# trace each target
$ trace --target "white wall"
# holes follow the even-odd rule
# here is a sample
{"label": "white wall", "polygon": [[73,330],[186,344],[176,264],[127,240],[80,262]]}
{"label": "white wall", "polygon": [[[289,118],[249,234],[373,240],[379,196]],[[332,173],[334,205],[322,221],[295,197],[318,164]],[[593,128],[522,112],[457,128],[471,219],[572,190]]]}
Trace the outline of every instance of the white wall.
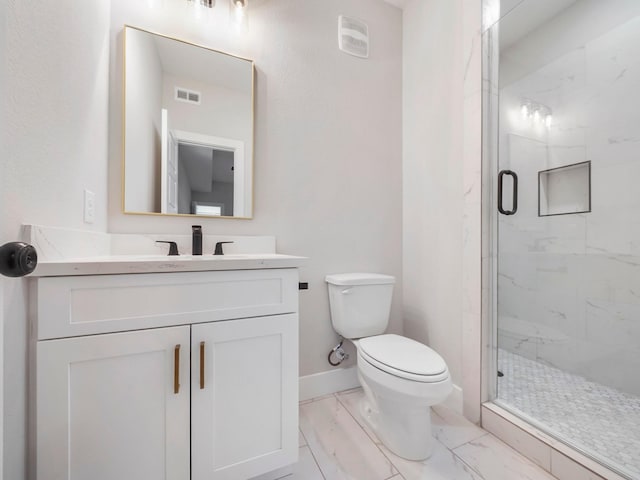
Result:
{"label": "white wall", "polygon": [[405,333],[435,349],[446,361],[456,385],[462,386],[462,312],[461,297],[462,283],[463,171],[462,153],[463,133],[463,89],[464,71],[461,23],[462,6],[460,0],[414,0],[405,7],[403,19],[403,308]]}
{"label": "white wall", "polygon": [[159,55],[153,37],[143,32],[131,29],[127,37],[127,131],[128,131],[125,156],[128,159],[126,173],[127,180],[125,197],[127,211],[146,212],[160,211],[160,179],[162,119],[161,113],[163,96],[163,73]]}
{"label": "white wall", "polygon": [[[20,224],[29,223],[107,231],[107,199],[111,232],[190,232],[191,219],[126,216],[121,213],[121,86],[122,25],[126,22],[253,58],[257,66],[255,219],[251,221],[201,220],[206,232],[276,235],[279,251],[311,257],[301,276],[310,283],[310,291],[301,292],[300,374],[304,375],[327,370],[326,354],[337,338],[331,328],[324,277],[326,273],[369,270],[393,274],[398,278],[390,331],[401,332],[400,299],[402,295],[401,254],[401,11],[378,0],[253,2],[246,36],[189,17],[189,10],[171,11],[180,2],[164,2],[166,10],[149,10],[149,3],[120,0],[80,3],[67,1],[33,6],[14,0],[6,3],[10,20],[6,31],[8,47],[7,146],[0,192],[0,205],[7,205],[6,235],[13,239],[20,234]],[[27,335],[25,281],[4,282],[4,332],[4,473],[6,478],[26,478]],[[336,41],[337,17],[344,12],[369,22],[373,47],[368,61],[338,53]],[[96,192],[96,223],[83,225],[83,188]],[[107,149],[108,121],[113,132]],[[105,187],[109,170],[109,197]]]}
{"label": "white wall", "polygon": [[[1,33],[6,36],[7,81],[2,91],[5,98],[6,128],[6,146],[3,150],[3,171],[0,180],[0,204],[4,212],[4,238],[19,238],[21,224],[29,223],[105,231],[107,223],[106,206],[108,83],[108,63],[109,41],[108,33],[109,3],[105,0],[78,3],[70,0],[38,3],[37,7],[18,0],[9,0],[6,4],[8,23]],[[27,368],[27,330],[25,280],[4,281],[4,477],[10,479],[25,479]],[[83,191],[86,187],[96,194],[96,222],[92,225],[83,225]]]}
{"label": "white wall", "polygon": [[[310,259],[301,272],[301,279],[311,286],[300,294],[300,375],[307,375],[331,369],[325,357],[337,338],[331,327],[324,275],[330,273],[356,271],[383,272],[397,276],[390,331],[401,332],[402,267],[401,263],[402,179],[401,157],[402,11],[379,0],[287,0],[250,2],[249,30],[241,34],[228,27],[225,3],[219,1],[209,21],[195,19],[186,4],[166,2],[164,9],[149,10],[146,2],[112,1],[112,79],[109,230],[113,232],[188,233],[195,219],[127,216],[120,211],[120,94],[121,30],[124,23],[171,35],[256,61],[255,202],[254,220],[197,219],[205,232],[220,234],[261,234],[277,236],[279,252],[306,256]],[[364,60],[340,53],[336,45],[338,14],[354,15],[368,23],[372,38],[370,59]]]}

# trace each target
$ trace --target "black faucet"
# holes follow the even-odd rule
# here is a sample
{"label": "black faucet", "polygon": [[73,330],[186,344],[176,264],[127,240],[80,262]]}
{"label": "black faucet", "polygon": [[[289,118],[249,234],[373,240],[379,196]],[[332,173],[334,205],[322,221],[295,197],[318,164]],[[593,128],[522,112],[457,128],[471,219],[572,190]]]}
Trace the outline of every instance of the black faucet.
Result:
{"label": "black faucet", "polygon": [[214,256],[215,255],[224,255],[222,244],[235,243],[232,241],[224,241],[222,242],[217,242],[215,246]]}
{"label": "black faucet", "polygon": [[171,256],[178,256],[180,255],[178,250],[177,243],[172,241],[156,241],[156,243],[165,243],[169,244],[169,251],[168,255]]}
{"label": "black faucet", "polygon": [[202,255],[202,227],[198,225],[192,225],[192,255]]}

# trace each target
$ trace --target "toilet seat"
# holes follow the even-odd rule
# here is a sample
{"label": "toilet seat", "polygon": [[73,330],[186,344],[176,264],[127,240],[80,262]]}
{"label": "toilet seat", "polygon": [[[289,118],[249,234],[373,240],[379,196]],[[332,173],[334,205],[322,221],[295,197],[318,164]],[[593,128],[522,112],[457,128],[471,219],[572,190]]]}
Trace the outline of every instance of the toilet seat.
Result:
{"label": "toilet seat", "polygon": [[446,364],[440,355],[422,343],[395,334],[388,334],[358,339],[356,344],[361,358],[376,368],[394,376],[408,380],[424,383],[440,382],[448,378],[449,374]]}

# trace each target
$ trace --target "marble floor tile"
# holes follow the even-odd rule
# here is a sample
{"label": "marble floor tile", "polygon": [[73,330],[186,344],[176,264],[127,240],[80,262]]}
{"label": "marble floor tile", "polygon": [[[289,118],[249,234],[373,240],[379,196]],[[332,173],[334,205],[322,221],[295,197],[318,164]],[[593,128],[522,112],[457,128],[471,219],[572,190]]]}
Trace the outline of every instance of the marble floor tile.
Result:
{"label": "marble floor tile", "polygon": [[432,456],[428,459],[422,462],[410,461],[397,456],[391,452],[385,447],[381,445],[381,449],[387,457],[398,470],[405,480],[483,480],[481,476],[476,473],[450,450],[437,440],[434,440],[434,450]]}
{"label": "marble floor tile", "polygon": [[326,480],[348,479],[353,480],[386,480],[399,473],[335,396],[308,403],[300,405],[300,428],[321,471]]}
{"label": "marble floor tile", "polygon": [[363,394],[362,389],[354,389],[300,404],[300,460],[286,480],[496,480],[552,480],[553,477],[499,440],[446,407],[438,405],[432,409],[432,432],[435,438],[434,452],[430,458],[422,462],[414,462],[398,457],[386,448],[371,431],[365,432],[367,428],[359,413],[358,402]]}
{"label": "marble floor tile", "polygon": [[327,394],[311,398],[303,400],[299,402],[299,405],[301,405],[314,402],[322,399],[334,397],[335,395],[334,393],[331,393]]}
{"label": "marble floor tile", "polygon": [[454,449],[453,452],[475,471],[479,473],[485,480],[554,480],[554,477],[490,434],[488,434]]}
{"label": "marble floor tile", "polygon": [[305,446],[299,449],[299,460],[294,466],[292,475],[287,476],[282,480],[325,480],[309,448]]}
{"label": "marble floor tile", "polygon": [[486,434],[487,432],[474,424],[461,415],[446,407],[441,405],[437,405],[432,408],[432,434],[448,448],[453,449],[482,436]]}
{"label": "marble floor tile", "polygon": [[349,391],[337,393],[337,397],[342,404],[349,412],[372,440],[377,444],[381,443],[376,435],[363,419],[359,409],[359,404],[364,395],[362,388],[357,388]]}

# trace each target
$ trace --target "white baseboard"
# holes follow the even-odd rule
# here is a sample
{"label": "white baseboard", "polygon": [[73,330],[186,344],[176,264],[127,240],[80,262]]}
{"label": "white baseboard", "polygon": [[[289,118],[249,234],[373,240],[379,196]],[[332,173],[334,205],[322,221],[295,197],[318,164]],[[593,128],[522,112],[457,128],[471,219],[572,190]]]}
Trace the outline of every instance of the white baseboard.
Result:
{"label": "white baseboard", "polygon": [[441,403],[457,413],[461,415],[463,414],[463,392],[462,388],[454,384],[453,385],[453,392]]}
{"label": "white baseboard", "polygon": [[327,371],[305,376],[299,378],[299,400],[302,401],[361,386],[357,377],[357,367],[353,366],[348,368],[337,368]]}

